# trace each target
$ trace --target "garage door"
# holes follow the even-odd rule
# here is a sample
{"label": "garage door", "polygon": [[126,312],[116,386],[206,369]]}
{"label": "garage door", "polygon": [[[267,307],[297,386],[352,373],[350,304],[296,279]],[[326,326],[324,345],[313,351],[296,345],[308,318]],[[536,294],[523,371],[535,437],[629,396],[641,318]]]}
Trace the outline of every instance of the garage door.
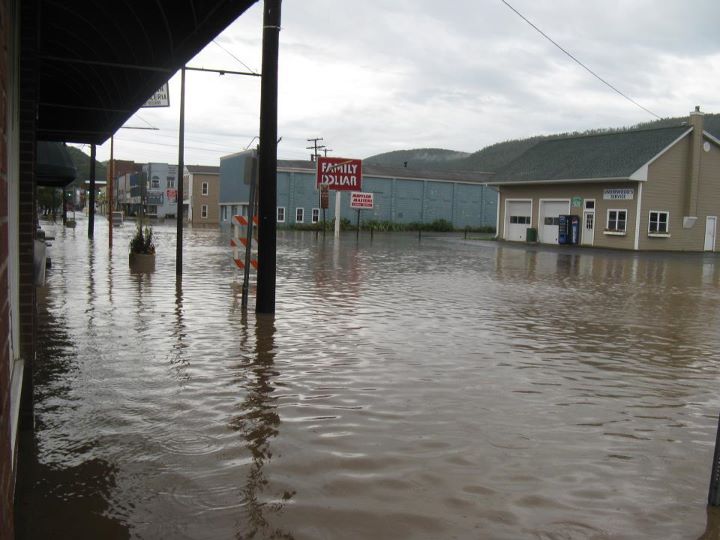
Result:
{"label": "garage door", "polygon": [[507,206],[506,229],[505,239],[515,241],[526,241],[526,229],[531,226],[531,202],[519,201],[508,201]]}
{"label": "garage door", "polygon": [[541,201],[539,215],[540,219],[539,236],[540,243],[554,244],[558,244],[558,236],[559,230],[558,225],[559,219],[559,215],[564,214],[569,214],[570,209],[570,205],[569,201]]}

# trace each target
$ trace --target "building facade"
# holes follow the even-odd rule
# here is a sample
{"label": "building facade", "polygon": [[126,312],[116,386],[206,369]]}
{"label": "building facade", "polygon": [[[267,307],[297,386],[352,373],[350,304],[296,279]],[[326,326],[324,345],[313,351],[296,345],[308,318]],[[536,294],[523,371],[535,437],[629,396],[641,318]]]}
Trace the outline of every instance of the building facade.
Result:
{"label": "building facade", "polygon": [[220,184],[220,168],[211,166],[188,165],[185,170],[183,191],[184,195],[183,208],[186,222],[195,225],[217,225],[219,221],[220,208],[219,204]]}
{"label": "building facade", "polygon": [[[456,228],[475,227],[495,227],[497,211],[497,192],[483,184],[491,177],[488,173],[428,171],[363,165],[362,192],[373,192],[374,209],[361,211],[361,222],[373,221],[406,224],[428,224],[438,220],[447,220]],[[315,162],[279,160],[277,174],[277,222],[279,226],[318,223],[322,218],[316,181]],[[249,185],[245,180],[247,175],[246,152],[222,158],[220,168],[220,223],[229,223],[233,215],[246,213],[249,195]],[[357,214],[350,206],[350,192],[341,192],[341,216],[354,222]],[[326,215],[328,221],[335,217],[335,196],[331,194]]]}
{"label": "building facade", "polygon": [[146,215],[150,217],[155,217],[160,219],[176,217],[178,209],[177,194],[178,196],[178,183],[177,165],[171,165],[164,163],[149,163],[142,166],[143,181],[146,183],[145,190]]}
{"label": "building facade", "polygon": [[720,244],[717,240],[720,211],[720,139],[703,128],[703,114],[697,110],[689,115],[689,123],[673,127],[630,131],[550,140],[539,143],[500,171],[489,183],[498,188],[499,197],[497,233],[499,238],[511,241],[526,241],[531,233],[540,243],[559,244],[564,216],[576,216],[579,223],[579,245],[634,250],[682,251],[720,251]]}

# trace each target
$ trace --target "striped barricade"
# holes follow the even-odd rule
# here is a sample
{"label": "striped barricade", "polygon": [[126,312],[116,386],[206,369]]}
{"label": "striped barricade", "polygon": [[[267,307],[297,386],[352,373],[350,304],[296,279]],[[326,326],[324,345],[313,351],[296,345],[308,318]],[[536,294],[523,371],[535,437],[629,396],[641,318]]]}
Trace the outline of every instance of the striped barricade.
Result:
{"label": "striped barricade", "polygon": [[[233,259],[236,266],[240,269],[245,269],[245,255],[248,239],[247,229],[248,225],[248,220],[246,216],[236,215],[232,217],[233,233],[233,237],[230,241],[230,244],[233,249]],[[258,266],[257,253],[257,229],[258,221],[257,216],[253,216],[253,227],[250,251],[250,262],[251,268],[257,270]]]}

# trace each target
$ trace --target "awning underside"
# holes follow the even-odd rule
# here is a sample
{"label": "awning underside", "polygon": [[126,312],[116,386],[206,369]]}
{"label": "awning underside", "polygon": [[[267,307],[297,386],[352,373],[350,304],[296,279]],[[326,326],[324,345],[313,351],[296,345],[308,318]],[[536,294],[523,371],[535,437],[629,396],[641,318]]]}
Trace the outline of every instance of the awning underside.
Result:
{"label": "awning underside", "polygon": [[90,0],[40,0],[39,73],[39,110],[37,130],[37,140],[44,140],[102,144],[159,88],[179,69],[257,0],[108,0],[101,2]]}

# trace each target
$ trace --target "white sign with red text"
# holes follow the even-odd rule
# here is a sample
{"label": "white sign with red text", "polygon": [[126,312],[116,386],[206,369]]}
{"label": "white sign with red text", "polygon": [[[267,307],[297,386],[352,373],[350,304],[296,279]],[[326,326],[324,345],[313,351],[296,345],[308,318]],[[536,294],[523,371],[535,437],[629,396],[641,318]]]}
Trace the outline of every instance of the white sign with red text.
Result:
{"label": "white sign with red text", "polygon": [[363,192],[351,192],[350,206],[352,209],[363,210],[373,210],[374,204],[373,193]]}

